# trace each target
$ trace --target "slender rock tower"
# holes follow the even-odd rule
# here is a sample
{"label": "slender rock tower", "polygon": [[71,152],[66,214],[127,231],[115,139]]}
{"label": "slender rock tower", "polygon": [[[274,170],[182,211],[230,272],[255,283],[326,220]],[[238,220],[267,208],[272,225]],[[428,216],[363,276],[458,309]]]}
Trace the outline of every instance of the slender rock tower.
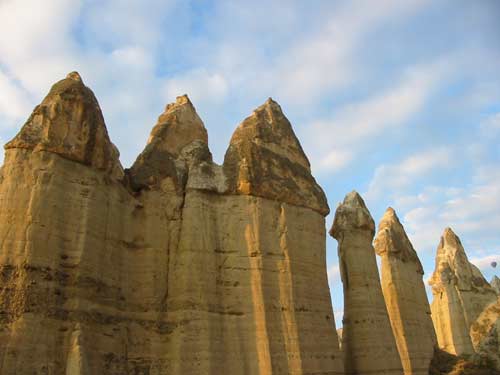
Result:
{"label": "slender rock tower", "polygon": [[459,238],[450,228],[446,228],[442,236],[437,250],[435,270],[429,282],[432,287],[433,301],[431,305],[432,317],[436,332],[439,347],[444,350],[456,355],[471,354],[475,352],[470,335],[471,326],[479,317],[486,307],[496,301],[497,295],[485,279],[477,267],[470,263]]}
{"label": "slender rock tower", "polygon": [[403,366],[405,375],[428,375],[430,363],[433,357],[437,341],[430,313],[430,308],[422,278],[424,272],[416,252],[406,234],[404,229],[395,212],[392,208],[388,208],[379,224],[377,236],[374,242],[375,251],[382,258],[381,272],[382,288],[391,323]]}
{"label": "slender rock tower", "polygon": [[346,374],[364,375],[403,374],[403,369],[391,326],[380,283],[375,254],[372,242],[375,230],[375,224],[364,202],[358,193],[354,191],[346,196],[343,202],[338,206],[330,233],[338,242],[338,250],[340,261],[340,269],[344,293],[344,313],[342,343],[345,361]]}

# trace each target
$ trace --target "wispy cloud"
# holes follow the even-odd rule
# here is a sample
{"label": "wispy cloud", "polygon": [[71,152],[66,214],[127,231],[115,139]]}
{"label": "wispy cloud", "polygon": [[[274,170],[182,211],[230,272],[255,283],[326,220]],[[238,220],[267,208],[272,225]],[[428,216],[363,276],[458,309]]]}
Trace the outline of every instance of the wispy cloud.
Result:
{"label": "wispy cloud", "polygon": [[306,141],[314,145],[313,158],[317,159],[318,171],[327,171],[332,172],[348,165],[367,141],[394,128],[407,126],[412,117],[423,107],[438,83],[444,80],[447,63],[444,60],[424,66],[417,66],[407,70],[399,82],[363,100],[345,105],[337,110],[330,118],[317,121],[311,124],[306,135]]}
{"label": "wispy cloud", "polygon": [[488,116],[481,122],[480,127],[482,132],[487,136],[488,136],[500,133],[500,112],[496,113],[494,113]]}
{"label": "wispy cloud", "polygon": [[414,200],[415,205],[405,213],[403,220],[417,248],[424,250],[430,250],[437,246],[439,236],[445,227],[450,226],[460,235],[473,254],[484,252],[489,252],[496,242],[496,235],[500,230],[500,178],[494,174],[486,178],[481,176],[481,172],[477,172],[475,181],[467,187],[459,187],[455,189],[446,186],[427,188],[422,195],[426,198],[418,197]]}
{"label": "wispy cloud", "polygon": [[381,165],[375,169],[374,175],[369,184],[367,193],[364,195],[367,201],[375,201],[383,192],[401,191],[417,179],[422,177],[426,174],[437,169],[448,168],[452,165],[452,149],[445,147],[428,150],[408,157],[400,162],[392,164]]}
{"label": "wispy cloud", "polygon": [[494,255],[489,255],[482,257],[475,257],[470,259],[470,262],[477,266],[481,271],[489,271],[493,269],[494,269],[500,265],[500,254],[492,254]]}

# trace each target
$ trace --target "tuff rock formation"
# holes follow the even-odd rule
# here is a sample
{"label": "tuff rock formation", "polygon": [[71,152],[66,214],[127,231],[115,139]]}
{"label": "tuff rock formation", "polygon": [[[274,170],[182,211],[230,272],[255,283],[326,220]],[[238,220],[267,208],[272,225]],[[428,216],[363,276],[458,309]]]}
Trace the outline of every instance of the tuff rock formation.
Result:
{"label": "tuff rock formation", "polygon": [[[480,324],[474,330],[482,332],[482,327],[486,329],[482,323],[475,323],[479,319],[486,319],[480,315],[491,305],[497,303],[497,295],[485,279],[477,267],[469,262],[464,249],[458,237],[450,228],[446,228],[442,236],[437,250],[435,270],[429,282],[432,287],[433,299],[431,306],[432,316],[437,336],[439,347],[447,352],[458,355],[472,355],[476,353],[483,338],[477,337],[471,340],[471,329],[474,324]],[[484,337],[488,332],[484,332],[479,336]],[[486,314],[491,317],[490,313]]]}
{"label": "tuff rock formation", "polygon": [[407,236],[405,231],[393,208],[388,208],[380,222],[377,236],[374,242],[375,251],[381,258],[381,279],[382,289],[403,367],[405,375],[428,375],[431,361],[433,357],[437,342],[431,317],[430,308],[422,278],[424,273],[416,252]]}
{"label": "tuff rock formation", "polygon": [[329,212],[323,192],[311,175],[308,161],[278,104],[269,100],[240,125],[233,136],[222,167],[212,162],[205,129],[188,97],[179,97],[159,118],[146,147],[131,168],[123,173],[115,146],[110,142],[96,98],[75,72],[66,78],[55,84],[16,137],[6,145],[5,163],[0,172],[0,374],[5,375],[22,374],[158,374],[343,374],[343,364],[338,345],[325,266],[325,215]]}
{"label": "tuff rock formation", "polygon": [[354,191],[346,196],[343,202],[338,206],[330,233],[338,242],[338,249],[340,265],[340,270],[344,293],[344,313],[342,339],[342,350],[344,354],[346,374],[362,375],[367,374],[403,374],[403,369],[392,330],[380,283],[375,254],[372,242],[375,231],[375,224],[364,202],[358,193]]}
{"label": "tuff rock formation", "polygon": [[496,277],[498,276],[493,276],[492,280],[490,282],[491,287],[492,287],[497,294],[498,295],[500,295],[500,278]]}

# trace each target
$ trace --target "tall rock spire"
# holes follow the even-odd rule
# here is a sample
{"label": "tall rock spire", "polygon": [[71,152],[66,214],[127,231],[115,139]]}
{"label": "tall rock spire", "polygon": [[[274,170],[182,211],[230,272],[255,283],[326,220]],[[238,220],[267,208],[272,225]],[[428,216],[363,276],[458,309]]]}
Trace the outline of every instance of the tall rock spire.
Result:
{"label": "tall rock spire", "polygon": [[403,366],[405,375],[428,375],[431,362],[437,342],[430,313],[430,308],[422,278],[423,274],[423,269],[416,252],[407,236],[405,231],[396,214],[392,208],[388,208],[379,224],[377,236],[374,242],[374,247],[377,254],[381,256],[382,261],[381,270],[381,284],[391,323]]}
{"label": "tall rock spire", "polygon": [[186,172],[181,160],[184,154],[192,153],[197,160],[211,160],[211,155],[208,146],[208,135],[204,125],[187,95],[176,97],[176,102],[167,105],[164,112],[159,117],[157,123],[153,128],[145,148],[128,171],[128,175],[133,189],[138,190],[158,184],[163,178],[170,177],[178,189],[185,184]]}
{"label": "tall rock spire", "polygon": [[85,86],[78,72],[71,72],[62,80],[53,85],[49,93],[35,109],[18,134],[9,142],[5,145],[5,149],[27,149],[35,152],[42,151],[54,153],[68,159],[112,173],[117,177],[121,177],[122,169],[119,160],[119,153],[116,147],[110,141],[101,110],[93,92]]}
{"label": "tall rock spire", "polygon": [[357,192],[353,191],[346,196],[343,202],[337,208],[330,234],[337,239],[341,275],[344,293],[344,312],[342,342],[342,348],[344,353],[346,373],[359,375],[370,374],[403,374],[403,369],[391,326],[380,283],[374,250],[372,244],[375,228],[374,222],[362,198]]}
{"label": "tall rock spire", "polygon": [[329,210],[324,193],[311,174],[309,162],[294,132],[290,123],[283,113],[280,106],[273,99],[268,99],[263,105],[258,108],[238,126],[231,139],[230,144],[225,156],[224,169],[228,182],[230,192],[245,195],[252,195],[310,208],[324,215],[328,214]]}
{"label": "tall rock spire", "polygon": [[496,300],[496,295],[477,267],[470,263],[459,238],[450,228],[446,228],[441,238],[437,251],[434,272],[429,282],[434,296],[431,306],[432,316],[437,336],[439,347],[453,354],[473,354],[474,350],[470,336],[470,328],[485,308]]}

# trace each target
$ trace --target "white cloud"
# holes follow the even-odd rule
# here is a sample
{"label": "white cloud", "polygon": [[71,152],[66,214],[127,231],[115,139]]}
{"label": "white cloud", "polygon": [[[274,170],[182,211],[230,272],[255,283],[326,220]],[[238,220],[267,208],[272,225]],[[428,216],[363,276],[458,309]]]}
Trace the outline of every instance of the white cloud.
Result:
{"label": "white cloud", "polygon": [[81,13],[85,21],[83,35],[98,46],[119,46],[131,44],[146,46],[154,49],[167,38],[178,38],[180,35],[171,35],[164,30],[173,22],[171,17],[176,17],[175,22],[179,22],[186,16],[181,2],[174,0],[93,0],[85,2]]}
{"label": "white cloud", "polygon": [[74,56],[77,50],[71,35],[71,29],[78,16],[80,9],[80,2],[69,0],[49,0],[45,1],[29,0],[7,0],[0,3],[0,59],[5,71],[31,93],[42,95],[53,81],[66,72],[71,71],[76,62]]}
{"label": "white cloud", "polygon": [[309,126],[305,135],[306,143],[311,145],[313,164],[318,164],[318,169],[331,172],[338,170],[347,165],[354,159],[355,152],[359,149],[368,141],[392,128],[407,126],[410,119],[422,108],[440,80],[444,80],[447,63],[444,59],[428,65],[415,67],[406,71],[401,80],[381,93],[377,93],[364,100],[349,104],[337,110],[331,118],[314,122]]}
{"label": "white cloud", "polygon": [[400,191],[410,185],[414,180],[423,176],[428,173],[437,169],[447,168],[451,166],[452,162],[452,151],[448,148],[443,147],[422,152],[407,158],[398,163],[382,165],[376,168],[374,175],[369,184],[368,191],[364,196],[367,201],[374,201],[385,192]]}
{"label": "white cloud", "polygon": [[499,264],[500,266],[500,254],[492,254],[494,255],[489,255],[481,257],[476,257],[469,259],[471,263],[472,263],[478,267],[481,271],[490,271],[495,268],[492,265],[493,261],[497,263],[497,268]]}
{"label": "white cloud", "polygon": [[500,132],[500,112],[489,115],[486,119],[485,119],[481,122],[480,127],[482,132],[486,135],[496,134],[496,133]]}
{"label": "white cloud", "polygon": [[311,35],[306,35],[284,53],[276,59],[276,64],[279,68],[270,73],[274,77],[277,90],[284,97],[295,103],[303,103],[316,100],[322,96],[324,92],[344,87],[355,79],[356,75],[361,70],[357,64],[355,54],[365,36],[391,18],[402,18],[411,14],[425,5],[425,1],[411,1],[403,2],[392,0],[386,0],[375,3],[370,1],[355,1],[341,4],[334,9],[330,18],[324,26]]}
{"label": "white cloud", "polygon": [[340,150],[333,150],[328,153],[323,159],[319,161],[318,170],[327,170],[333,172],[340,170],[346,166],[352,160],[354,156],[351,151],[339,149]]}
{"label": "white cloud", "polygon": [[341,281],[340,274],[340,269],[338,264],[332,264],[327,268],[328,279],[332,284],[334,283],[338,283]]}
{"label": "white cloud", "polygon": [[[423,193],[416,195],[413,207],[404,209],[403,222],[416,248],[428,251],[436,247],[440,236],[445,227],[450,226],[462,239],[467,250],[473,255],[490,252],[492,247],[498,246],[497,234],[500,230],[500,170],[496,167],[496,173],[492,173],[487,177],[482,174],[486,173],[480,170],[469,186],[456,188],[444,187],[434,187],[425,189]],[[408,196],[403,199],[410,202],[412,198]],[[421,195],[427,197],[422,200]]]}
{"label": "white cloud", "polygon": [[195,103],[223,102],[229,90],[227,79],[221,74],[216,72],[209,72],[205,69],[198,69],[196,70],[187,72],[186,74],[177,76],[169,80],[165,83],[164,90],[166,98],[171,101],[175,99],[176,96],[187,93]]}
{"label": "white cloud", "polygon": [[27,116],[31,107],[30,101],[26,92],[18,86],[0,70],[0,113],[1,115],[11,119],[17,120]]}

